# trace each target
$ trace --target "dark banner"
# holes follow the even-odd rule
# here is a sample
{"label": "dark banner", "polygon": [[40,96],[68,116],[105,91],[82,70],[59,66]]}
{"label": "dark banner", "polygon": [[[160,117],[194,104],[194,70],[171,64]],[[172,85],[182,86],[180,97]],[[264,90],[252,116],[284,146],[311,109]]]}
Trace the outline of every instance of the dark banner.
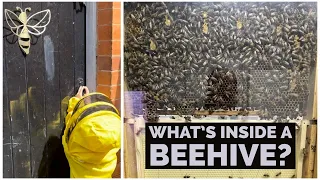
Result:
{"label": "dark banner", "polygon": [[200,123],[146,123],[146,169],[295,169],[295,123]]}

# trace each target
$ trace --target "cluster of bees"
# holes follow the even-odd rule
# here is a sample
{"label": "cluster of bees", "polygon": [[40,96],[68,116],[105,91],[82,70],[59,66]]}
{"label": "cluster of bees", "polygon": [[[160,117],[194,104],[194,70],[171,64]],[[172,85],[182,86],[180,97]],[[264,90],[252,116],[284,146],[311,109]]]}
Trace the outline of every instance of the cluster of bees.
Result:
{"label": "cluster of bees", "polygon": [[148,111],[146,118],[153,121],[156,117],[156,109],[174,109],[185,115],[192,115],[195,110],[203,109],[213,111],[221,109],[228,110],[238,107],[258,109],[262,118],[292,118],[305,115],[309,91],[309,84],[310,74],[314,70],[316,58],[316,36],[317,18],[316,3],[296,2],[241,3],[227,2],[223,3],[213,2],[190,2],[186,3],[178,2],[157,2],[155,3],[125,3],[125,75],[130,90],[142,91],[146,94],[144,102]]}

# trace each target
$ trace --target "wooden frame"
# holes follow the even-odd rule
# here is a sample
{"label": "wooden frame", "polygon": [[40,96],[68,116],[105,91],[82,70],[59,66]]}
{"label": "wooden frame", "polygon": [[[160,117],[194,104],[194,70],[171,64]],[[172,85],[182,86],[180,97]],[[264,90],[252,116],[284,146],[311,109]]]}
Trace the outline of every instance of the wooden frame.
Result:
{"label": "wooden frame", "polygon": [[135,151],[136,149],[135,143],[135,139],[134,132],[132,128],[133,124],[128,123],[124,123],[124,165],[124,177],[127,178],[137,178],[137,168],[136,170],[137,164],[135,163],[137,163]]}
{"label": "wooden frame", "polygon": [[314,169],[314,165],[316,160],[315,157],[316,148],[317,130],[317,125],[313,124],[311,125],[309,125],[307,135],[306,141],[306,145],[305,152],[306,152],[304,160],[303,177],[304,178],[311,178],[313,177]]}
{"label": "wooden frame", "polygon": [[317,72],[318,67],[316,65],[316,68],[314,76],[315,81],[314,86],[312,107],[311,111],[312,111],[310,119],[313,119],[312,124],[308,127],[307,132],[305,153],[305,157],[303,167],[303,178],[317,178],[317,84],[318,70]]}
{"label": "wooden frame", "polygon": [[306,122],[305,122],[301,124],[298,134],[298,137],[300,137],[297,142],[297,146],[298,148],[296,154],[296,177],[298,178],[302,178],[303,164],[304,153],[305,145],[306,140],[307,126]]}

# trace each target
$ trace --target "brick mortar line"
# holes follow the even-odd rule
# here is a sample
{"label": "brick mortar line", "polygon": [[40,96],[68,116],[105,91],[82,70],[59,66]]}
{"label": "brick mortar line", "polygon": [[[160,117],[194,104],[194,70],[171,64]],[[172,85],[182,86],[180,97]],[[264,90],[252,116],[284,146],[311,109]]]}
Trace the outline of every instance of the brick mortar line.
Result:
{"label": "brick mortar line", "polygon": [[121,24],[117,24],[113,23],[114,24],[110,23],[112,24],[103,24],[97,25],[98,27],[111,26],[117,25],[121,26]]}
{"label": "brick mortar line", "polygon": [[98,42],[111,42],[109,41],[114,42],[121,42],[121,39],[117,40],[98,40]]}
{"label": "brick mortar line", "polygon": [[116,8],[113,7],[109,8],[98,8],[98,11],[107,10],[112,10],[116,9],[117,10],[121,10],[123,8],[119,7],[121,8]]}
{"label": "brick mortar line", "polygon": [[98,71],[105,72],[121,72],[121,70],[100,70]]}
{"label": "brick mortar line", "polygon": [[114,40],[99,40],[100,42],[102,41],[106,41],[117,42],[115,41],[121,42],[120,38],[119,40],[114,38],[112,39]]}
{"label": "brick mortar line", "polygon": [[110,23],[112,24],[100,24],[96,25],[99,27],[110,26],[112,27],[113,25],[117,25],[121,26],[121,24],[117,24],[113,23],[114,24]]}
{"label": "brick mortar line", "polygon": [[99,24],[96,26],[101,27],[110,26],[111,27],[114,25],[110,24],[103,24],[101,25]]}
{"label": "brick mortar line", "polygon": [[121,57],[121,55],[99,55],[96,57],[112,57],[110,58],[117,57]]}

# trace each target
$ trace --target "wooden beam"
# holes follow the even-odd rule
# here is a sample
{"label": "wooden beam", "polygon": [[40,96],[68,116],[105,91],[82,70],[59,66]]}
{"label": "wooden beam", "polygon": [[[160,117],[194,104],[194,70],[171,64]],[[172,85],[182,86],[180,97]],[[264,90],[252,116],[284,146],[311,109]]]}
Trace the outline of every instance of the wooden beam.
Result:
{"label": "wooden beam", "polygon": [[128,118],[132,118],[133,109],[133,105],[132,100],[129,96],[125,95],[127,94],[128,91],[129,93],[126,81],[124,81],[123,84],[124,97],[121,98],[124,98],[124,108],[123,117],[127,119]]}
{"label": "wooden beam", "polygon": [[140,133],[141,126],[139,122],[137,120],[134,125],[134,131],[133,135],[135,143],[136,163],[137,174],[137,178],[144,178],[144,161],[145,151],[143,151],[143,145],[141,141],[141,138],[139,137]]}
{"label": "wooden beam", "polygon": [[[317,119],[317,79],[318,75],[317,66],[316,67],[316,76],[315,80],[316,80],[315,82],[314,97],[313,114],[313,119]],[[315,153],[314,163],[313,174],[313,178],[317,178],[317,149]],[[318,146],[317,144],[316,147]]]}
{"label": "wooden beam", "polygon": [[317,119],[317,82],[318,72],[316,67],[315,83],[314,92],[313,108],[312,118],[315,119]]}
{"label": "wooden beam", "polygon": [[124,172],[124,177],[127,178],[137,178],[137,165],[136,156],[135,151],[136,153],[135,140],[134,136],[135,138],[134,132],[132,126],[134,126],[126,123],[124,123],[124,160],[123,162],[125,163],[124,166],[125,167]]}
{"label": "wooden beam", "polygon": [[316,150],[315,155],[314,162],[315,160],[314,165],[313,178],[317,178],[317,152]]}
{"label": "wooden beam", "polygon": [[316,149],[317,129],[317,125],[313,124],[311,125],[309,125],[307,133],[306,143],[306,151],[303,168],[303,178],[311,178],[313,177],[314,169],[315,155]]}
{"label": "wooden beam", "polygon": [[304,151],[306,142],[306,139],[307,125],[305,121],[302,121],[300,128],[297,134],[297,143],[298,143],[297,147],[298,147],[296,155],[296,177],[298,178],[302,178],[303,166]]}

